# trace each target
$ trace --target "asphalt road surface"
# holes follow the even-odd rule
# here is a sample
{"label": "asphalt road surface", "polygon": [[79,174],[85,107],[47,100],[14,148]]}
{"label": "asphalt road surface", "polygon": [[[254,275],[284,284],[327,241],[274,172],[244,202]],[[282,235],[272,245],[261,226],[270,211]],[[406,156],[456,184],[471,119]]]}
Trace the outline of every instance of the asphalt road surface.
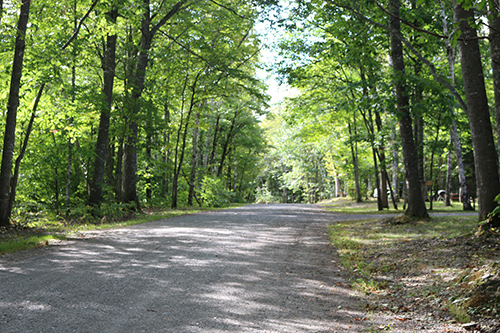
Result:
{"label": "asphalt road surface", "polygon": [[359,305],[361,300],[347,287],[347,281],[342,277],[335,250],[329,243],[326,226],[341,217],[310,205],[252,205],[240,208],[181,216],[121,229],[94,232],[40,249],[20,252],[0,257],[0,332],[360,332],[384,323],[384,318],[366,316]]}

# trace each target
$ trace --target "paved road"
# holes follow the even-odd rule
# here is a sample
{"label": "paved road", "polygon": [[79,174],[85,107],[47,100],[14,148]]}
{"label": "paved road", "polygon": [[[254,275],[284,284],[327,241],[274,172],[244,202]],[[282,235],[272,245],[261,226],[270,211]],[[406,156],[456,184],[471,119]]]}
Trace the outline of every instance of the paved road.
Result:
{"label": "paved road", "polygon": [[182,216],[122,229],[87,233],[84,237],[43,248],[0,257],[0,332],[360,332],[365,328],[380,325],[380,318],[366,318],[360,321],[366,314],[359,311],[359,300],[347,286],[336,260],[335,250],[328,244],[326,226],[336,219],[346,218],[309,205],[251,205],[241,208]]}
{"label": "paved road", "polygon": [[357,300],[343,284],[332,248],[328,245],[325,227],[334,216],[307,205],[253,205],[242,208],[183,216],[122,229],[89,233],[84,237],[41,249],[0,257],[0,332],[288,332],[359,331],[353,319],[363,315],[356,311]]}

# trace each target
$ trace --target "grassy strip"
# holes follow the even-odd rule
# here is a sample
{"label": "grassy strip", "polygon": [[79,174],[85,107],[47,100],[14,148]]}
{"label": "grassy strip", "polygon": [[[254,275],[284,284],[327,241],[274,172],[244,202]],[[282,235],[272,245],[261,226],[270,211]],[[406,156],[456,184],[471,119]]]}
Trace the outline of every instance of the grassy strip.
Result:
{"label": "grassy strip", "polygon": [[45,246],[43,245],[48,245],[50,241],[59,240],[63,240],[67,237],[63,235],[52,234],[54,235],[42,235],[32,236],[18,235],[5,239],[0,240],[0,254],[12,253],[17,251],[35,248]]}
{"label": "grassy strip", "polygon": [[500,314],[500,299],[493,289],[498,288],[500,279],[500,256],[499,235],[491,235],[487,238],[474,237],[478,221],[473,217],[462,217],[452,216],[435,218],[428,220],[410,220],[403,217],[395,217],[389,219],[339,222],[330,227],[331,238],[338,251],[340,261],[350,274],[353,287],[368,296],[372,301],[370,307],[404,313],[421,310],[429,312],[436,311],[435,316],[444,320],[468,322],[473,318],[498,318]]}
{"label": "grassy strip", "polygon": [[[413,260],[418,260],[419,252],[407,253],[403,251],[396,251],[401,244],[419,243],[419,240],[430,240],[436,238],[450,238],[468,234],[478,225],[476,220],[469,218],[436,218],[430,221],[425,220],[421,221],[417,220],[405,223],[390,224],[389,220],[349,221],[330,226],[330,234],[333,243],[338,250],[341,262],[344,266],[360,276],[359,282],[361,290],[381,292],[387,284],[380,278],[380,274],[389,273],[397,268],[398,262],[407,261],[409,255],[414,256]],[[373,257],[378,257],[378,260],[370,261]],[[364,289],[361,285],[370,286]]]}
{"label": "grassy strip", "polygon": [[[358,204],[349,197],[340,197],[333,199],[327,200],[320,203],[323,208],[330,211],[338,213],[353,214],[385,214],[389,213],[398,214],[403,214],[403,207],[402,202],[398,202],[398,210],[394,209],[391,202],[389,202],[389,209],[385,209],[382,211],[377,211],[377,200],[372,198]],[[433,206],[432,213],[463,213],[463,208],[461,202],[455,202],[449,207],[446,208],[443,201],[434,201]],[[430,207],[430,202],[426,203],[428,210]]]}

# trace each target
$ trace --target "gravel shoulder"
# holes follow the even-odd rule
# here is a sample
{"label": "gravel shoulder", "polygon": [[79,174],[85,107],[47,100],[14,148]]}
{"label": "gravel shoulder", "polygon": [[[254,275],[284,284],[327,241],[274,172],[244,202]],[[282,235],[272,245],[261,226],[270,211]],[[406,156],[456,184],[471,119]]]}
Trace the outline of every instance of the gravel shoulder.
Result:
{"label": "gravel shoulder", "polygon": [[[390,324],[392,332],[410,332],[423,331],[416,323],[400,322],[394,314],[369,312],[364,307],[363,297],[351,290],[338,262],[336,251],[329,243],[327,225],[339,220],[358,217],[330,213],[315,206],[294,204],[290,205],[253,205],[232,209],[181,216],[121,229],[92,232],[44,248],[0,256],[0,332],[284,332],[367,332],[382,329]],[[442,326],[437,323],[425,332],[460,332],[458,327]]]}

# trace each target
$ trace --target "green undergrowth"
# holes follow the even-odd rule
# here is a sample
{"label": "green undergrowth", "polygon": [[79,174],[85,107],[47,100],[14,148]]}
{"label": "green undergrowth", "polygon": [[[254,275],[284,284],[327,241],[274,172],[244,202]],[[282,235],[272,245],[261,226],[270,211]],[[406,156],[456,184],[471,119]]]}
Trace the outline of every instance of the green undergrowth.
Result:
{"label": "green undergrowth", "polygon": [[[389,208],[378,212],[377,200],[374,197],[357,204],[351,197],[341,197],[339,198],[331,199],[320,202],[319,205],[325,209],[336,213],[353,214],[404,214],[403,205],[401,201],[397,204],[398,209],[395,209],[391,201],[389,201]],[[428,211],[431,213],[464,213],[461,202],[453,202],[450,207],[445,207],[444,202],[440,201],[435,201],[432,203],[433,209]],[[427,209],[430,209],[430,202],[426,202]]]}
{"label": "green undergrowth", "polygon": [[364,293],[373,303],[366,307],[390,310],[401,315],[410,316],[411,311],[426,311],[443,320],[465,323],[478,318],[496,320],[500,319],[500,234],[493,232],[487,235],[476,236],[478,224],[475,217],[465,216],[441,216],[426,220],[410,219],[399,215],[391,218],[357,221],[340,222],[330,226],[331,240],[337,249],[340,262],[350,275],[353,288]]}
{"label": "green undergrowth", "polygon": [[63,213],[55,214],[48,213],[41,210],[21,216],[19,215],[14,218],[10,227],[4,228],[0,228],[0,254],[12,253],[20,250],[31,249],[48,245],[54,242],[64,240],[76,234],[87,231],[118,228],[155,221],[172,217],[201,212],[201,211],[214,210],[213,208],[183,208],[175,209],[153,208],[146,208],[140,213],[131,210],[113,211],[109,215],[97,214],[93,215],[90,208],[83,210],[80,214],[73,212],[71,216],[68,216]]}

